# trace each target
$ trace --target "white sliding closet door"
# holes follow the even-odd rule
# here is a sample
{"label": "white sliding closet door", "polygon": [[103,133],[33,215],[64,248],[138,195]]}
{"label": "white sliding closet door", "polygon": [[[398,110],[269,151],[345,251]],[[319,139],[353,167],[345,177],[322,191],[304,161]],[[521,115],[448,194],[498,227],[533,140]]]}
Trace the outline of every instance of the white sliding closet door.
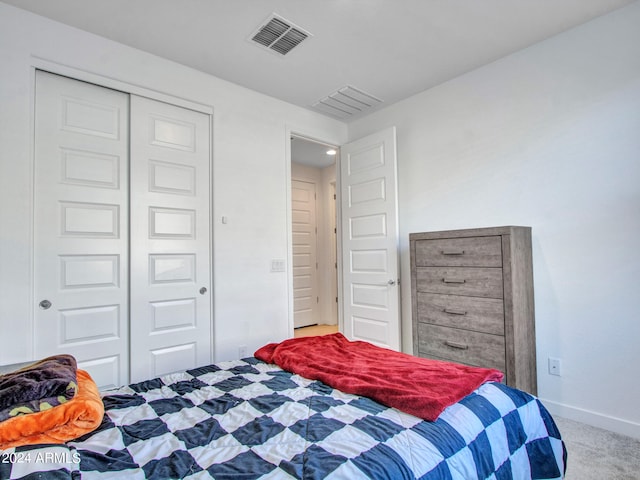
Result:
{"label": "white sliding closet door", "polygon": [[211,262],[210,241],[210,117],[205,114],[40,71],[36,75],[34,276],[34,354],[39,358],[60,353],[71,353],[103,389],[212,362]]}
{"label": "white sliding closet door", "polygon": [[129,366],[128,323],[128,116],[129,96],[123,93],[43,72],[37,72],[36,82],[34,259],[34,341],[35,353],[38,358],[60,353],[70,353],[76,357],[80,367],[89,371],[100,387],[107,388],[127,382]]}
{"label": "white sliding closet door", "polygon": [[210,128],[208,115],[137,96],[131,96],[131,318],[131,381],[138,381],[211,362],[211,292],[210,215]]}

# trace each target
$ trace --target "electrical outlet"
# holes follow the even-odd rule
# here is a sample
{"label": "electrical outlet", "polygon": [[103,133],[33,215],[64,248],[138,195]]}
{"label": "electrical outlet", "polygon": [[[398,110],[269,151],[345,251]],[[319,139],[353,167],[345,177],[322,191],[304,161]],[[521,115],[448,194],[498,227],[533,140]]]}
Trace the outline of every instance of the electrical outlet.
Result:
{"label": "electrical outlet", "polygon": [[246,358],[247,356],[247,346],[245,345],[240,345],[238,348],[238,352],[239,358]]}
{"label": "electrical outlet", "polygon": [[550,375],[562,376],[561,375],[561,360],[557,358],[549,357],[548,360],[548,370]]}

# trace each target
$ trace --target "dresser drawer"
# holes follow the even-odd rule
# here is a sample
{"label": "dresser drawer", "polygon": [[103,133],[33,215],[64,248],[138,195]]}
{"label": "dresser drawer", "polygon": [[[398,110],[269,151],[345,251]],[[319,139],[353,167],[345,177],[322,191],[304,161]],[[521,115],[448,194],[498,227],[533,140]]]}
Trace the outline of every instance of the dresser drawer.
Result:
{"label": "dresser drawer", "polygon": [[427,324],[418,324],[419,355],[432,356],[460,363],[498,369],[505,373],[505,341],[503,336],[495,335]]}
{"label": "dresser drawer", "polygon": [[502,240],[500,236],[455,238],[419,240],[415,245],[416,266],[457,266],[502,267]]}
{"label": "dresser drawer", "polygon": [[455,267],[424,267],[416,269],[417,291],[422,292],[491,298],[503,298],[502,268],[477,268]]}
{"label": "dresser drawer", "polygon": [[418,322],[450,327],[459,328],[498,335],[504,335],[504,305],[502,299],[471,297],[425,293],[417,293]]}

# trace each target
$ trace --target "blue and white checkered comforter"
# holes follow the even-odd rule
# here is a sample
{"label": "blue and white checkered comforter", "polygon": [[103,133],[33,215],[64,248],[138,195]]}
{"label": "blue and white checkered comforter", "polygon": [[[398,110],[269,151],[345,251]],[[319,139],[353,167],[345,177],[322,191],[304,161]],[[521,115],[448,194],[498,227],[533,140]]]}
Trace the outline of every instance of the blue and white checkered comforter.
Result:
{"label": "blue and white checkered comforter", "polygon": [[535,397],[500,384],[487,383],[459,402],[447,408],[435,422],[428,422],[365,398],[340,392],[318,381],[312,381],[284,371],[279,367],[250,359],[221,363],[124,387],[104,395],[106,413],[103,423],[96,431],[64,446],[42,448],[22,447],[1,452],[0,478],[29,479],[47,469],[51,475],[45,478],[118,479],[168,478],[201,479],[418,479],[429,480],[452,479],[554,479],[563,477],[566,454],[558,430],[548,413]]}

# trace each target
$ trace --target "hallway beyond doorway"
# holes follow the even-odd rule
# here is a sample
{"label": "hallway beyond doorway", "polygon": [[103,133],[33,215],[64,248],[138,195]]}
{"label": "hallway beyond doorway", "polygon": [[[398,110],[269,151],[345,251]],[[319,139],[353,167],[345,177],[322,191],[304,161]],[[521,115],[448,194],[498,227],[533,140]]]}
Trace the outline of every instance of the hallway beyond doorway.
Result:
{"label": "hallway beyond doorway", "polygon": [[338,332],[338,325],[328,325],[322,324],[320,325],[314,325],[306,327],[299,328],[294,330],[294,338],[298,338],[302,337],[322,335],[330,334]]}

